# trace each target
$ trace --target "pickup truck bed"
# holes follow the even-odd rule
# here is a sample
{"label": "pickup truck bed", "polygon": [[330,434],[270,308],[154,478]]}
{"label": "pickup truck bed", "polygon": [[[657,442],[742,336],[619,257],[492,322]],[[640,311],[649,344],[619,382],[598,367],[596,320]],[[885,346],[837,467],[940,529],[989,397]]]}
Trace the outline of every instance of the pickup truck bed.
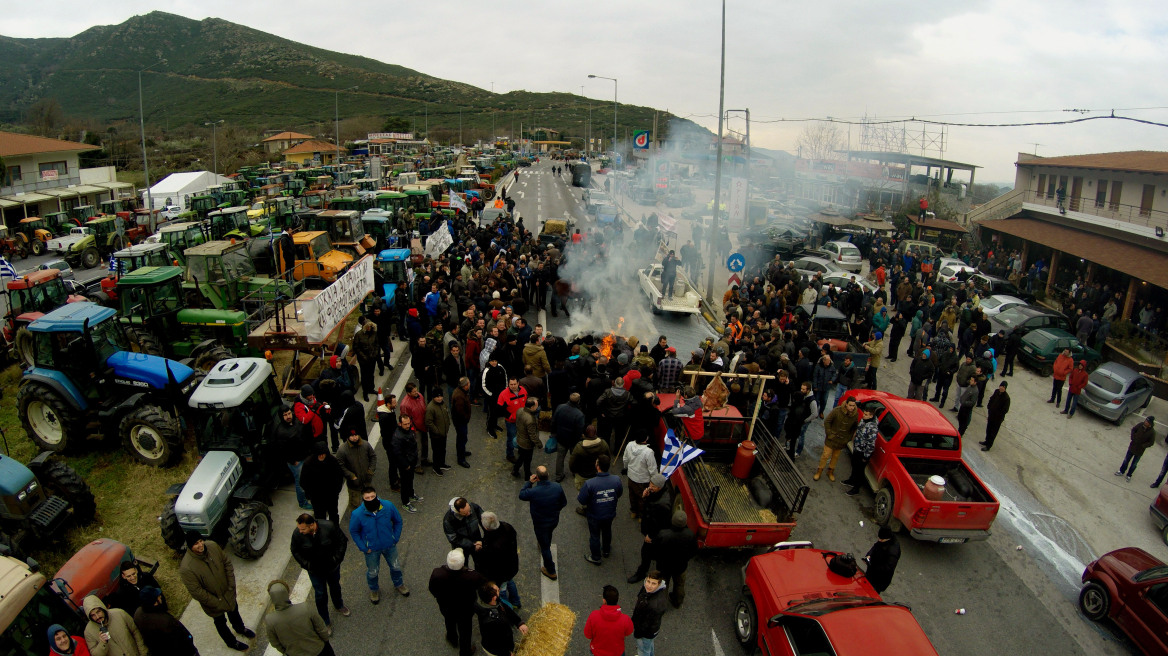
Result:
{"label": "pickup truck bed", "polygon": [[900,461],[914,482],[923,490],[926,482],[931,476],[938,475],[946,479],[945,496],[944,501],[959,502],[989,503],[995,500],[968,471],[964,463],[957,463],[961,466],[952,466],[947,463],[916,458],[900,457]]}

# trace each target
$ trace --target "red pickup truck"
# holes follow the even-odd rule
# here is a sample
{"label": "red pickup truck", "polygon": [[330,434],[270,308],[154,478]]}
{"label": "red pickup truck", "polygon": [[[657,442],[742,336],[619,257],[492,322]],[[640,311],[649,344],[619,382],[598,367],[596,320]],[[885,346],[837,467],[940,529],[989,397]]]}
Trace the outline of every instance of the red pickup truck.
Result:
{"label": "red pickup truck", "polygon": [[[961,437],[946,417],[935,407],[925,402],[901,398],[885,392],[869,390],[855,390],[845,393],[844,398],[855,398],[861,409],[872,408],[878,421],[879,433],[873,454],[865,473],[867,482],[875,493],[875,520],[898,530],[903,525],[915,539],[944,543],[961,543],[989,538],[991,526],[999,510],[999,503],[984,484],[962,460]],[[945,481],[943,497],[937,501],[925,498],[924,485],[933,476],[941,476]]]}
{"label": "red pickup truck", "polygon": [[817,549],[809,542],[777,544],[767,553],[753,557],[744,568],[744,585],[734,615],[734,629],[737,640],[750,653],[757,647],[767,656],[792,656],[812,654],[843,656],[936,656],[937,652],[907,606],[884,602],[861,572],[846,576],[831,571],[826,562],[832,553]]}

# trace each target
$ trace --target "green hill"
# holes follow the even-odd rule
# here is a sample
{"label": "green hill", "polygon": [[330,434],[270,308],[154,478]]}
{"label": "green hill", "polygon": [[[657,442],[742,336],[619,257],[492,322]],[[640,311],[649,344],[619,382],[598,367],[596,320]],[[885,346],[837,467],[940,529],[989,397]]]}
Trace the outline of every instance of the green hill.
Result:
{"label": "green hill", "polygon": [[[138,71],[166,59],[142,75],[147,124],[175,127],[219,118],[243,128],[331,132],[336,91],[356,85],[359,89],[341,94],[341,117],[401,117],[422,129],[427,113],[430,132],[435,138],[457,134],[460,107],[467,142],[475,131],[485,137],[494,120],[498,132],[506,133],[521,123],[560,130],[564,136],[583,136],[591,101],[593,131],[611,132],[612,106],[570,94],[515,91],[501,95],[467,84],[440,79],[409,69],[363,57],[315,48],[217,18],[197,21],[157,11],[114,25],[96,26],[70,38],[20,39],[0,36],[0,122],[22,123],[30,107],[45,99],[56,99],[66,117],[90,119],[99,125],[138,120]],[[621,105],[618,115],[620,132],[653,127],[654,108]],[[668,122],[662,112],[658,124],[663,136]]]}

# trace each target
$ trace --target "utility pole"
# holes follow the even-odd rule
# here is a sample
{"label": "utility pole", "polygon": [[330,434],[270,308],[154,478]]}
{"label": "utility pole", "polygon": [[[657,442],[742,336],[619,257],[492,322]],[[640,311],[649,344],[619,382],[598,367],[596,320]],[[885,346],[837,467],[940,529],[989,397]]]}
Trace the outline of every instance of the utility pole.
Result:
{"label": "utility pole", "polygon": [[462,109],[460,106],[459,111],[459,145],[462,145],[463,141],[462,118]]}
{"label": "utility pole", "polygon": [[715,245],[719,238],[721,217],[720,206],[721,179],[723,140],[725,61],[725,36],[726,2],[722,0],[721,27],[721,60],[719,94],[718,131],[716,149],[716,167],[715,190],[712,212],[711,229],[713,233],[707,238],[709,255],[706,296],[708,302],[714,298],[714,275],[717,250]]}
{"label": "utility pole", "polygon": [[141,141],[144,172],[144,178],[146,189],[148,220],[149,229],[152,233],[155,229],[154,210],[152,199],[151,187],[146,146],[144,132],[144,117],[142,87],[142,73],[157,65],[166,63],[166,59],[161,59],[152,65],[138,71],[138,87],[140,118],[140,123]]}

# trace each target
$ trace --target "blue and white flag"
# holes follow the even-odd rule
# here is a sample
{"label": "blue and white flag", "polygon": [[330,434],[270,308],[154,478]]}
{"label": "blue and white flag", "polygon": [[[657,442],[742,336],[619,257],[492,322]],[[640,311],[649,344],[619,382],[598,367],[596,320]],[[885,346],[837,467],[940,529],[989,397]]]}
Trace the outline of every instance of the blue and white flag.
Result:
{"label": "blue and white flag", "polygon": [[7,277],[15,280],[19,277],[15,270],[6,258],[0,257],[0,279]]}
{"label": "blue and white flag", "polygon": [[449,207],[466,213],[468,212],[468,207],[460,196],[452,190],[449,194]]}
{"label": "blue and white flag", "polygon": [[108,265],[108,272],[112,274],[115,273],[121,275],[123,271],[123,263],[115,258],[113,254],[111,254]]}
{"label": "blue and white flag", "polygon": [[696,447],[682,444],[670,428],[665,435],[660,472],[667,479],[679,467],[703,454],[704,450]]}

